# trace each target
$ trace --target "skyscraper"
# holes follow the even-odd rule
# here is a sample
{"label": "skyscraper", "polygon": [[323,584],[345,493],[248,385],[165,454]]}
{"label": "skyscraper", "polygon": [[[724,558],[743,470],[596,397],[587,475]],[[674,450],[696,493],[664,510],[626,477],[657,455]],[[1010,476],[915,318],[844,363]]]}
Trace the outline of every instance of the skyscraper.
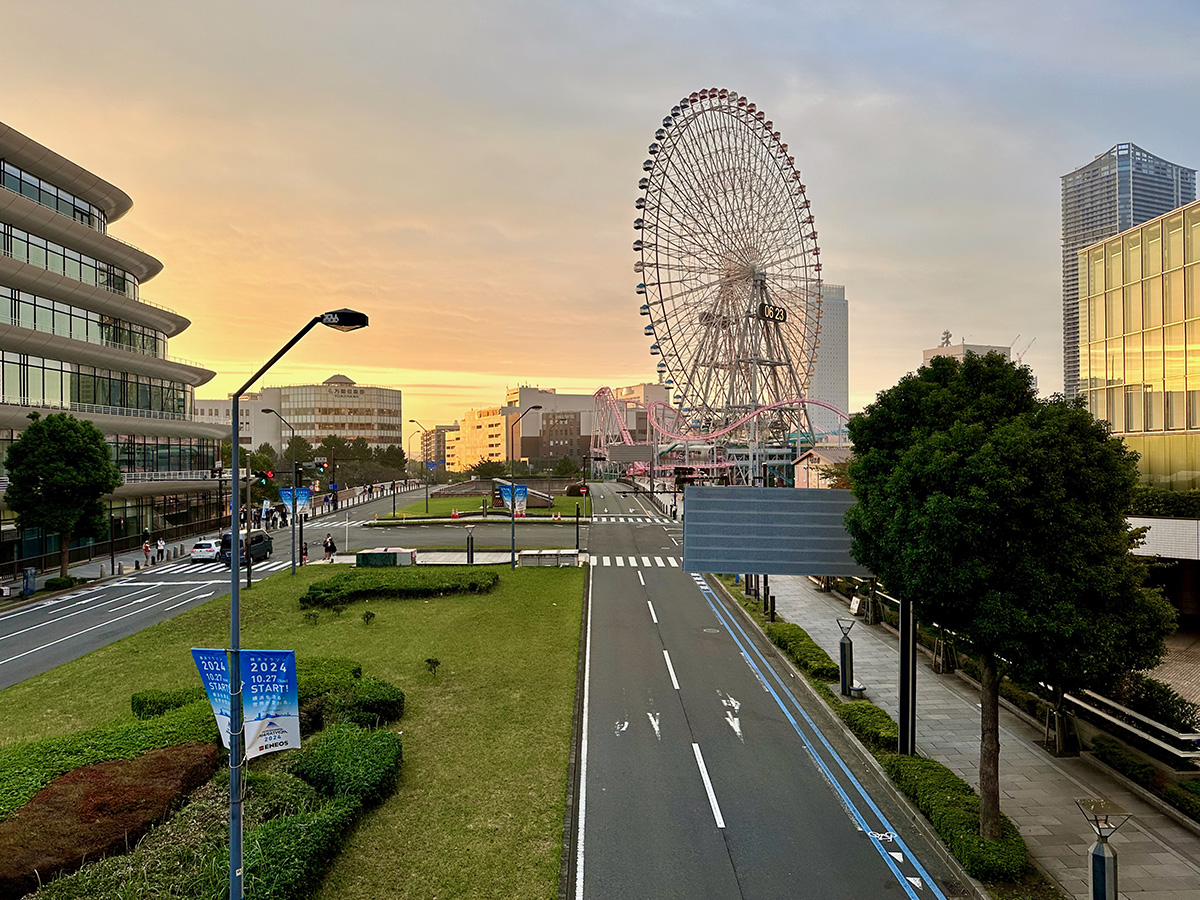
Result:
{"label": "skyscraper", "polygon": [[[826,283],[821,284],[822,299],[821,332],[813,374],[810,380],[807,393],[808,398],[822,401],[836,407],[843,412],[848,412],[848,369],[848,308],[844,286]],[[835,440],[845,423],[835,412],[811,405],[808,411],[818,441]]]}
{"label": "skyscraper", "polygon": [[1079,391],[1079,294],[1078,251],[1196,199],[1196,170],[1176,165],[1153,155],[1130,143],[1121,143],[1061,178],[1063,277],[1063,357],[1064,393],[1070,399]]}

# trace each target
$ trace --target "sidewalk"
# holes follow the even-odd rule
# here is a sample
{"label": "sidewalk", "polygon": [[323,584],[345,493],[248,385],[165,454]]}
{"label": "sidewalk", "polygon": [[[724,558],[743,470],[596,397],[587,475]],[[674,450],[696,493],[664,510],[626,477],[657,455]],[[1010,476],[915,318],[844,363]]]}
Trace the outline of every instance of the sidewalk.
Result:
{"label": "sidewalk", "polygon": [[[1119,856],[1119,896],[1131,900],[1200,900],[1200,834],[1181,825],[1129,789],[1106,769],[1084,758],[1055,759],[1037,745],[1042,732],[1002,706],[1000,713],[1001,750],[1000,779],[1002,809],[1022,832],[1032,856],[1073,899],[1090,900],[1086,853],[1096,838],[1073,801],[1078,798],[1105,796],[1133,815],[1110,841]],[[917,745],[920,753],[941,762],[978,790],[979,727],[978,696],[973,687],[958,677],[935,675],[926,656],[918,654],[917,689]],[[818,591],[805,577],[776,575],[770,579],[778,616],[801,626],[836,661],[841,634],[835,617],[848,615],[846,603]],[[880,626],[867,627],[859,620],[852,631],[855,678],[867,686],[867,698],[898,718],[898,638]]]}

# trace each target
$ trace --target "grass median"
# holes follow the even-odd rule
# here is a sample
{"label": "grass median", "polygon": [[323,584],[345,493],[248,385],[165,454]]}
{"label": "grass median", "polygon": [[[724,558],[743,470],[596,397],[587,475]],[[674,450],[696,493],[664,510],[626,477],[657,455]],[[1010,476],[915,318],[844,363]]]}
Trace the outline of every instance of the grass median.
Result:
{"label": "grass median", "polygon": [[[460,514],[480,514],[484,496],[455,496],[440,497],[429,497],[427,514],[424,497],[397,510],[396,518],[432,517],[437,518],[449,518],[455,510]],[[574,518],[577,503],[582,517],[590,516],[590,497],[555,496],[554,506],[549,508],[533,507],[526,508],[527,517],[532,518],[560,515],[566,520]],[[488,519],[494,516],[509,522],[507,510],[488,508]],[[379,517],[380,519],[393,518],[389,515]]]}
{"label": "grass median", "polygon": [[[294,650],[305,656],[345,656],[361,661],[364,671],[399,685],[407,695],[405,716],[394,727],[404,732],[404,767],[397,792],[357,827],[316,898],[556,897],[585,569],[503,569],[499,586],[490,594],[351,604],[342,614],[321,610],[314,625],[302,614],[297,600],[310,584],[337,571],[324,566],[275,575],[242,593],[242,646]],[[0,744],[62,734],[129,716],[129,694],[147,688],[169,689],[200,684],[190,656],[190,647],[221,647],[229,641],[227,596],[0,692]],[[424,661],[434,656],[441,661],[434,675]],[[368,626],[361,616],[366,610],[376,613]]]}

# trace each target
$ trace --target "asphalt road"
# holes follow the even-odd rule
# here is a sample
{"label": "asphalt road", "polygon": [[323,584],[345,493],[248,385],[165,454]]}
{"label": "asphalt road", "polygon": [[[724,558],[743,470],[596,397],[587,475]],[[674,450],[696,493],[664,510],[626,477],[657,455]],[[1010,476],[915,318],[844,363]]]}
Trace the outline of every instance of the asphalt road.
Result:
{"label": "asphalt road", "polygon": [[[0,689],[9,687],[229,592],[230,571],[220,563],[193,563],[188,560],[169,561],[133,572],[132,562],[139,554],[123,554],[127,574],[0,613]],[[465,531],[460,524],[412,524],[384,529],[366,526],[378,515],[391,515],[391,496],[326,515],[306,525],[304,539],[309,545],[309,563],[322,558],[321,546],[326,533],[332,533],[340,552],[379,546],[465,548]],[[575,547],[574,521],[561,523],[517,524],[517,547]],[[253,566],[253,580],[291,569],[291,541],[290,528],[273,531],[274,552],[268,561]],[[477,549],[510,547],[510,522],[479,525],[474,532]],[[421,490],[397,495],[397,506],[403,506],[424,495]],[[582,527],[581,539],[586,541],[586,526]]]}
{"label": "asphalt road", "polygon": [[943,898],[936,881],[950,877],[920,836],[897,832],[895,798],[885,797],[872,771],[824,737],[793,694],[794,678],[751,635],[747,623],[701,578],[669,563],[681,555],[681,527],[655,523],[654,508],[614,485],[593,486],[593,516],[614,515],[627,520],[593,525],[589,548],[593,560],[588,645],[585,666],[585,741],[581,743],[581,781],[575,881],[576,898],[823,898]]}

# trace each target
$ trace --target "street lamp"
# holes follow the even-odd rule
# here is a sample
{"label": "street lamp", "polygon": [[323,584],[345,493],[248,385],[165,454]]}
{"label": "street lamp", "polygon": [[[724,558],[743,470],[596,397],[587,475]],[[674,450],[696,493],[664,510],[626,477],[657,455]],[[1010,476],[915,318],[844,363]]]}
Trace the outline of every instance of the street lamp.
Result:
{"label": "street lamp", "polygon": [[291,435],[290,441],[291,455],[292,490],[291,499],[291,572],[294,576],[296,569],[296,528],[297,494],[298,488],[296,475],[295,452],[295,429],[280,413],[273,409],[265,408],[261,412],[276,416],[286,426],[290,429]]}
{"label": "street lamp", "polygon": [[510,428],[510,474],[511,522],[511,542],[510,546],[511,560],[511,568],[515,570],[516,565],[515,544],[516,492],[515,477],[515,455],[513,451],[515,438],[515,428],[523,417],[530,412],[543,409],[542,405],[532,405],[518,416]]}
{"label": "street lamp", "polygon": [[1097,841],[1089,850],[1089,880],[1092,900],[1115,900],[1118,896],[1117,869],[1117,855],[1107,841],[1132,815],[1106,798],[1089,799],[1076,799],[1076,803],[1097,836]]}
{"label": "street lamp", "polygon": [[840,694],[845,697],[852,697],[852,690],[855,683],[853,672],[853,646],[849,634],[855,623],[855,619],[848,617],[838,617],[836,621],[843,635],[839,645],[840,655]]}
{"label": "street lamp", "polygon": [[[242,825],[243,770],[244,766],[242,688],[240,665],[240,597],[239,573],[241,551],[240,528],[234,509],[235,503],[231,503],[231,590],[229,662],[230,714],[229,738],[230,748],[230,780],[229,821],[230,829],[229,900],[241,900],[244,896]],[[242,386],[232,393],[232,484],[231,497],[237,498],[239,493],[239,441],[240,399],[277,361],[319,323],[340,331],[351,331],[368,326],[367,314],[347,309],[341,309],[315,316]]]}
{"label": "street lamp", "polygon": [[429,515],[429,492],[428,469],[428,454],[425,437],[428,433],[427,429],[417,420],[411,418],[409,422],[418,425],[421,429],[423,441],[422,463],[425,469],[424,475],[425,485],[425,514]]}

